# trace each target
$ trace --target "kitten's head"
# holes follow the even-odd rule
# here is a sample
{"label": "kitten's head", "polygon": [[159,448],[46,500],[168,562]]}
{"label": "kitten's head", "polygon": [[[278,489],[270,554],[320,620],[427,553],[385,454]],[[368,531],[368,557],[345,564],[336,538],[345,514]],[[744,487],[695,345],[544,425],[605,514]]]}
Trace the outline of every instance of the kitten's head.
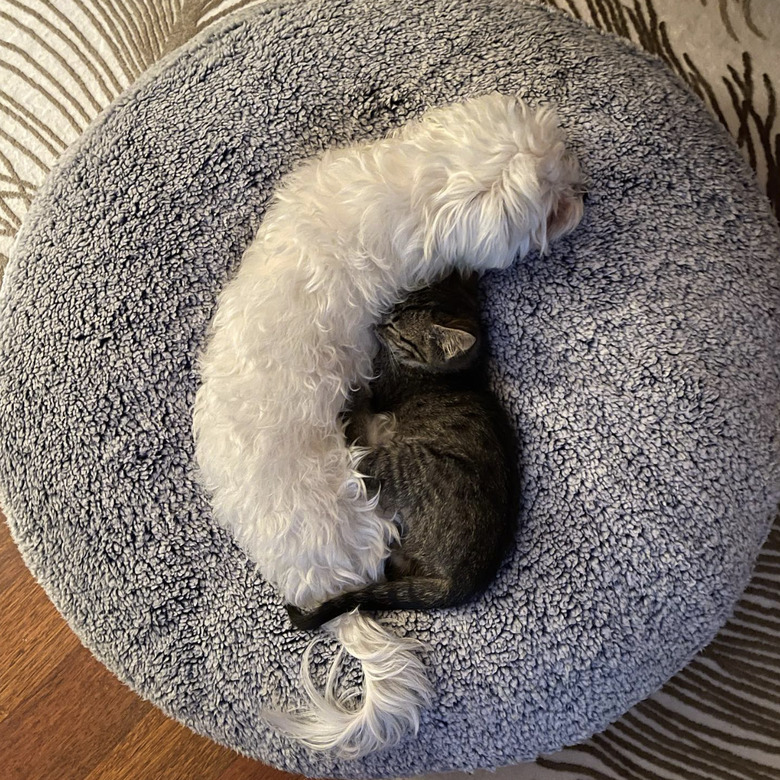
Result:
{"label": "kitten's head", "polygon": [[430,287],[413,292],[393,309],[377,327],[377,336],[387,348],[396,363],[433,372],[451,372],[469,367],[477,360],[480,348],[480,334],[476,274],[463,278],[457,272]]}

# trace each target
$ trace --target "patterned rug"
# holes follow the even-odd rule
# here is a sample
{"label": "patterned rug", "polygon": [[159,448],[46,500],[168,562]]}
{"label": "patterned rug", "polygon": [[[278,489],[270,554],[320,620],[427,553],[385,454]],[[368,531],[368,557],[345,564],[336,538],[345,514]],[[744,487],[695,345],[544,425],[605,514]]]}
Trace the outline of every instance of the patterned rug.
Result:
{"label": "patterned rug", "polygon": [[[61,154],[103,109],[150,65],[231,11],[254,3],[237,0],[105,0],[0,0],[0,270],[7,260],[15,235],[35,192]],[[609,778],[624,780],[651,778],[774,778],[780,774],[780,526],[777,522],[757,565],[753,582],[730,622],[705,652],[657,693],[587,743],[538,760],[535,764],[501,770],[497,778]],[[777,118],[777,89],[780,84],[780,4],[772,0],[552,0],[551,4],[597,28],[624,36],[661,58],[685,80],[732,133],[780,217],[780,122]]]}

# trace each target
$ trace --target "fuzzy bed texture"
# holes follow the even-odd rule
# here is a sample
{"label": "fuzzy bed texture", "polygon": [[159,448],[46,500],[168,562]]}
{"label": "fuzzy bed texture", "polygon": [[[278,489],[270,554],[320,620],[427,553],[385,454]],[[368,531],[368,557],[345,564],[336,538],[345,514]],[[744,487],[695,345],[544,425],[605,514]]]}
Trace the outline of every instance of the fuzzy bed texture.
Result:
{"label": "fuzzy bed texture", "polygon": [[[57,167],[33,205],[15,247],[0,299],[0,499],[25,560],[82,639],[123,681],[195,730],[273,765],[319,776],[394,776],[508,764],[584,739],[656,689],[711,639],[741,594],[780,497],[778,425],[780,419],[779,238],[767,204],[723,130],[661,64],[628,46],[541,8],[500,0],[421,2],[417,0],[307,0],[259,7],[234,17],[164,61],[108,110]],[[264,705],[288,710],[302,701],[296,680],[307,636],[290,630],[280,599],[215,522],[193,475],[192,404],[197,384],[196,360],[219,290],[235,269],[278,179],[298,161],[328,146],[383,134],[425,108],[497,89],[533,102],[554,102],[590,186],[584,221],[546,257],[530,256],[507,272],[488,274],[483,283],[494,386],[518,429],[524,495],[517,544],[490,593],[466,608],[430,613],[398,613],[382,618],[395,631],[430,643],[424,659],[436,696],[419,733],[392,750],[350,762],[306,751],[266,728],[257,716]],[[316,654],[323,673],[334,651],[328,639]]]}

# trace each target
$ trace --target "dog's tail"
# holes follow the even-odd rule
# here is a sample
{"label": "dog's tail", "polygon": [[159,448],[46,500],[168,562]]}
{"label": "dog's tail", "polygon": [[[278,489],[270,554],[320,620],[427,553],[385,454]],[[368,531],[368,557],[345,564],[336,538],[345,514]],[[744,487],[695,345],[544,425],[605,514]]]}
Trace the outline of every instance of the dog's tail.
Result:
{"label": "dog's tail", "polygon": [[[310,702],[309,709],[295,714],[265,713],[266,720],[276,728],[314,750],[334,750],[345,758],[356,758],[397,743],[408,730],[416,734],[419,724],[420,710],[431,702],[432,691],[420,659],[415,651],[423,646],[417,641],[392,635],[371,617],[356,611],[338,617],[326,627],[338,639],[342,648],[332,663],[323,692],[317,689],[310,672],[311,652],[318,639],[312,641],[303,656],[302,681]],[[345,651],[360,662],[363,675],[362,690],[336,691]]]}

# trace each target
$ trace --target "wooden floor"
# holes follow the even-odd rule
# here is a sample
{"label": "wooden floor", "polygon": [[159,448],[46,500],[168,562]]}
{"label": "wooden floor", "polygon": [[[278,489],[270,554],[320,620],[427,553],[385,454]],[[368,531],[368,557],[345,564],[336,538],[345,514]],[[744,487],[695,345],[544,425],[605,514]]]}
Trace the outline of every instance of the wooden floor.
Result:
{"label": "wooden floor", "polygon": [[9,780],[292,780],[301,776],[287,774],[244,758],[194,734],[136,696],[93,658],[75,637],[26,568],[11,539],[4,517],[0,516],[0,779]]}

